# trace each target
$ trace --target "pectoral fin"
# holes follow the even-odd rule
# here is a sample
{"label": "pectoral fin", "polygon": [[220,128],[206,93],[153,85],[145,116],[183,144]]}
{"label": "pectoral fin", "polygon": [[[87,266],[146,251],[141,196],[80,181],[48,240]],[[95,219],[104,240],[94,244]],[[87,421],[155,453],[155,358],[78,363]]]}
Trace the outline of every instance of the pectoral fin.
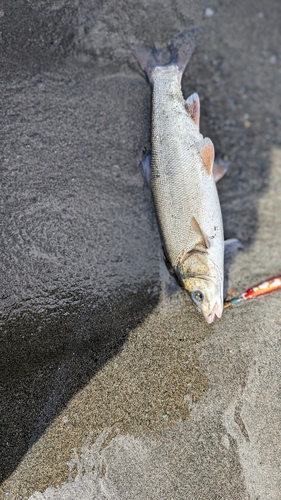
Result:
{"label": "pectoral fin", "polygon": [[200,117],[200,101],[199,97],[197,93],[195,93],[186,99],[186,103],[185,105],[188,112],[191,116],[197,126],[199,127]]}
{"label": "pectoral fin", "polygon": [[211,175],[212,173],[214,161],[215,152],[214,151],[214,146],[210,138],[204,138],[199,144],[199,151],[207,174]]}
{"label": "pectoral fin", "polygon": [[232,239],[225,240],[224,245],[224,254],[226,255],[236,251],[239,249],[243,249],[244,247],[244,246],[241,241],[235,238],[230,238]]}
{"label": "pectoral fin", "polygon": [[198,235],[202,238],[204,246],[208,249],[211,247],[211,242],[210,238],[206,235],[199,225],[195,217],[193,216],[190,220],[190,224],[192,228],[196,231]]}

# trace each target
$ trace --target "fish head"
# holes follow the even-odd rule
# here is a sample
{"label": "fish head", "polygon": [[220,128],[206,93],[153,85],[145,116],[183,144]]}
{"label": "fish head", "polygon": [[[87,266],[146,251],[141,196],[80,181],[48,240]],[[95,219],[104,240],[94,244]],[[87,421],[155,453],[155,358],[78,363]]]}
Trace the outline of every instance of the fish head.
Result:
{"label": "fish head", "polygon": [[201,254],[194,253],[183,263],[178,267],[180,279],[184,287],[189,293],[198,311],[204,315],[206,321],[210,324],[217,318],[221,318],[223,310],[223,275],[214,264],[207,254]]}
{"label": "fish head", "polygon": [[196,306],[199,312],[203,314],[207,323],[211,324],[216,317],[221,318],[223,310],[223,302],[221,293],[219,288],[217,284],[211,281],[199,277],[192,279],[192,283],[189,284],[189,291],[191,298]]}

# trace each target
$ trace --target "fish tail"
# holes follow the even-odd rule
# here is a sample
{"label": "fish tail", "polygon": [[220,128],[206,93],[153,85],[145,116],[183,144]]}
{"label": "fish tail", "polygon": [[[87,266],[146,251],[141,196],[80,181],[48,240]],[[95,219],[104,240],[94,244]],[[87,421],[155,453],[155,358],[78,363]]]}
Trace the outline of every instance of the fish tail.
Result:
{"label": "fish tail", "polygon": [[133,47],[133,52],[141,67],[146,74],[149,81],[152,82],[152,72],[156,66],[161,66],[176,65],[182,75],[196,46],[196,41],[198,33],[198,29],[194,28],[192,29],[187,29],[182,32],[171,40],[166,49],[160,51],[153,47],[149,47],[144,45],[137,47]]}

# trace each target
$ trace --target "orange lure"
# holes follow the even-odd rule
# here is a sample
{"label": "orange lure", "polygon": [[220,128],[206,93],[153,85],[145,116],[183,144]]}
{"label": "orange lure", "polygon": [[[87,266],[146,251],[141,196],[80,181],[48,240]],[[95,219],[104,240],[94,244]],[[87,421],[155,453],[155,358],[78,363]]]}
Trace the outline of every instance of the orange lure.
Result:
{"label": "orange lure", "polygon": [[248,300],[270,293],[277,290],[281,289],[281,275],[268,279],[254,286],[246,291],[240,296],[236,298],[230,300],[225,303],[224,308],[231,307],[229,306],[235,305],[242,301]]}

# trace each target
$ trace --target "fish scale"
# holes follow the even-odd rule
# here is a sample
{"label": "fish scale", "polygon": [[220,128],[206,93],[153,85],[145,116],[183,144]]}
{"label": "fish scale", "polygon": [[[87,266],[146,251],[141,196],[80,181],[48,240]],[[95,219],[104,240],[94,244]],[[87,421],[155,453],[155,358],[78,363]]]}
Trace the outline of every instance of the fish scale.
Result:
{"label": "fish scale", "polygon": [[206,175],[198,150],[197,145],[203,138],[197,126],[187,112],[181,90],[179,69],[175,66],[157,67],[152,74],[153,84],[152,109],[152,150],[151,185],[159,224],[163,237],[167,253],[172,265],[176,266],[184,253],[189,251],[200,242],[200,238],[190,225],[190,217],[195,216],[199,224],[209,236],[214,236],[214,226],[220,229],[213,239],[216,239],[212,253],[219,266],[223,257],[222,247],[223,237],[221,213],[216,187],[213,178]]}

